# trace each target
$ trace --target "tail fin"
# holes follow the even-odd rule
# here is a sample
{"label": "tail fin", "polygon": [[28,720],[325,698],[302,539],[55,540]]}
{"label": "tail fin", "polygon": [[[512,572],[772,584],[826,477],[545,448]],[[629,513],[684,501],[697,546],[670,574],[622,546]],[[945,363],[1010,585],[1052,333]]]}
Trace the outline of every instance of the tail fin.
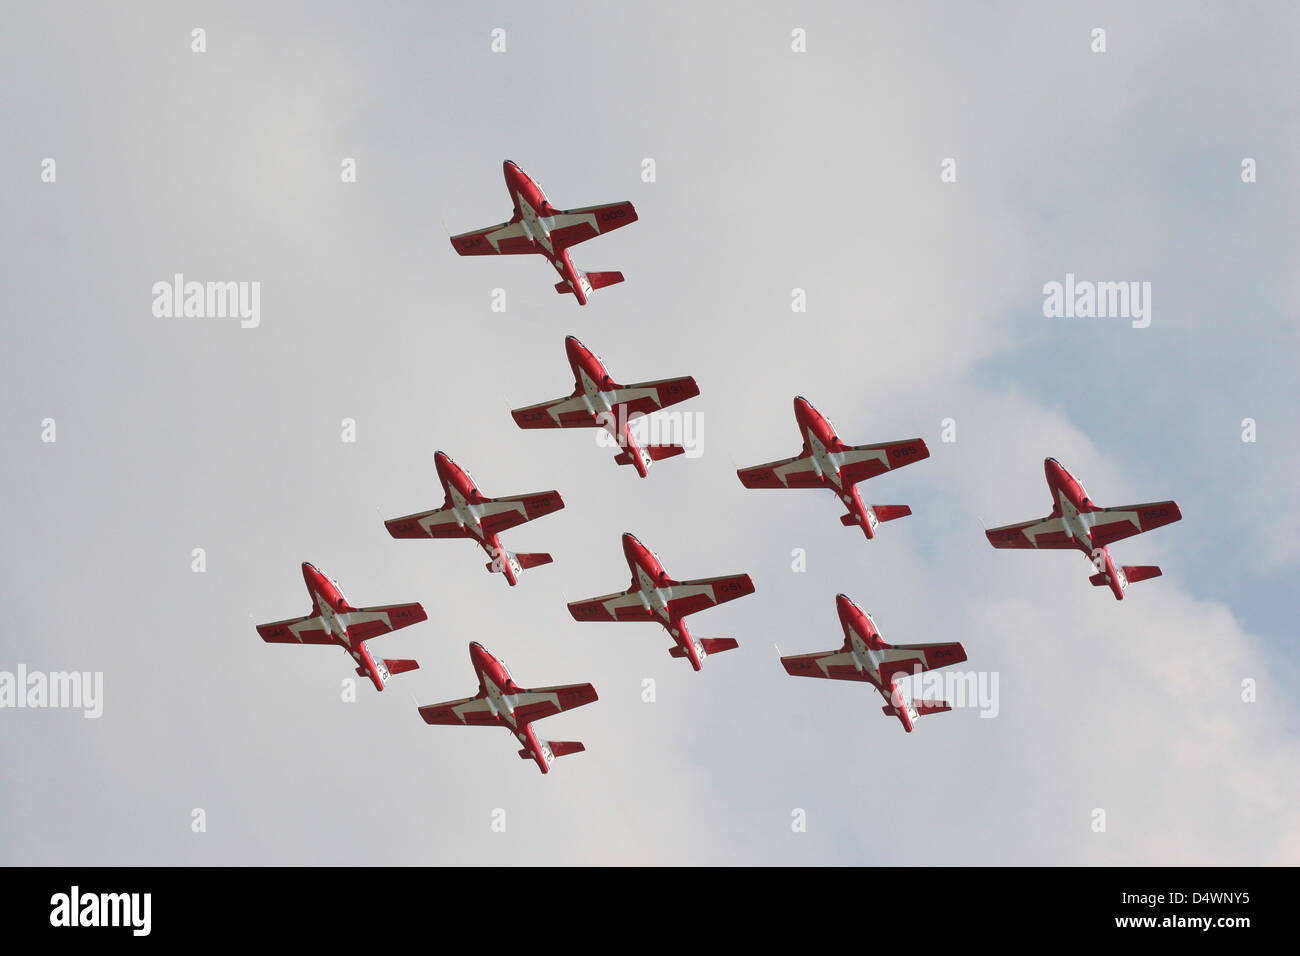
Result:
{"label": "tail fin", "polygon": [[[665,444],[663,445],[647,445],[642,447],[652,461],[658,461],[681,454],[685,452],[684,446],[675,444]],[[615,456],[615,462],[620,465],[631,465],[635,463],[632,449],[625,449]]]}
{"label": "tail fin", "polygon": [[390,674],[394,675],[418,669],[419,666],[417,661],[410,659],[384,659],[384,663],[389,670]]}
{"label": "tail fin", "polygon": [[549,553],[517,553],[515,556],[522,568],[527,569],[550,563],[554,560]]}

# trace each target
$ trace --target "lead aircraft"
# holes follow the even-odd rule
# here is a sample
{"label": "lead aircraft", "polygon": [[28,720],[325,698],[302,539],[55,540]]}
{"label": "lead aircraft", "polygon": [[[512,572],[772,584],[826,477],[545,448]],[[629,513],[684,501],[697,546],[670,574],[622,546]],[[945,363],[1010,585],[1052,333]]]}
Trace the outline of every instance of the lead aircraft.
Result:
{"label": "lead aircraft", "polygon": [[356,674],[371,679],[377,690],[382,691],[390,676],[419,668],[416,660],[374,658],[365,643],[372,638],[427,620],[427,615],[420,603],[363,608],[350,606],[336,582],[308,562],[303,562],[302,572],[314,609],[311,615],[256,626],[258,633],[268,643],[336,645],[347,651],[357,664]]}
{"label": "lead aircraft", "polygon": [[1088,557],[1096,571],[1089,579],[1094,586],[1108,586],[1117,600],[1122,600],[1128,584],[1161,576],[1159,566],[1116,566],[1107,547],[1115,542],[1181,520],[1181,512],[1173,500],[1106,508],[1098,507],[1090,498],[1083,486],[1053,457],[1045,460],[1045,475],[1053,501],[1053,511],[1044,518],[1003,526],[985,531],[989,542],[998,549],[1078,549]]}
{"label": "lead aircraft", "polygon": [[586,747],[579,741],[550,741],[540,739],[532,728],[534,721],[596,701],[596,691],[590,683],[527,689],[517,686],[504,664],[479,643],[471,642],[469,646],[471,661],[479,681],[479,692],[472,697],[426,705],[418,709],[426,724],[460,726],[503,726],[510,730],[524,746],[518,753],[522,759],[534,759],[542,773],[547,773],[553,760],[557,757],[584,751]]}
{"label": "lead aircraft", "polygon": [[480,493],[469,473],[440,450],[435,455],[436,470],[445,493],[445,500],[442,507],[385,521],[385,526],[393,538],[471,538],[492,558],[486,565],[488,571],[502,573],[510,586],[516,585],[521,570],[549,563],[553,557],[547,553],[515,553],[505,550],[498,539],[501,532],[564,508],[563,500],[556,490],[497,498],[487,498]]}
{"label": "lead aircraft", "polygon": [[781,661],[788,675],[865,682],[873,685],[886,701],[883,714],[898,718],[905,731],[912,732],[918,717],[951,710],[951,704],[941,700],[907,701],[897,683],[896,678],[963,662],[968,658],[961,643],[942,643],[907,645],[891,645],[884,642],[872,618],[843,593],[836,598],[838,613],[845,637],[843,645],[835,650],[782,657]]}
{"label": "lead aircraft", "polygon": [[859,526],[869,540],[880,523],[911,515],[911,507],[903,505],[864,505],[856,487],[857,483],[930,457],[927,446],[921,438],[851,447],[840,440],[832,424],[805,398],[798,396],[794,400],[794,413],[804,443],[800,454],[794,457],[738,470],[738,476],[746,488],[826,488],[832,490],[841,500],[849,511],[839,519],[845,527]]}
{"label": "lead aircraft", "polygon": [[452,246],[461,256],[506,255],[537,253],[545,256],[562,279],[555,286],[557,292],[573,294],[580,305],[585,305],[593,290],[625,281],[622,272],[583,272],[574,265],[568,251],[573,246],[636,221],[638,216],[630,201],[560,211],[552,205],[539,185],[514,162],[506,160],[503,167],[507,188],[514,205],[513,216],[506,222],[450,237]]}
{"label": "lead aircraft", "polygon": [[624,555],[632,574],[631,586],[628,590],[567,604],[574,620],[607,622],[652,621],[659,623],[668,631],[675,644],[668,650],[671,657],[687,659],[696,672],[708,655],[736,648],[739,642],[731,638],[695,638],[690,632],[684,619],[687,615],[754,593],[754,585],[747,574],[683,581],[675,580],[668,575],[658,557],[629,532],[622,536]]}
{"label": "lead aircraft", "polygon": [[619,465],[632,464],[643,479],[655,461],[684,453],[685,447],[675,444],[640,445],[632,434],[631,423],[638,418],[698,395],[700,389],[691,376],[621,386],[612,379],[602,361],[571,334],[565,341],[566,354],[575,378],[575,389],[569,396],[514,410],[510,413],[521,429],[601,427],[608,430],[618,442],[620,449],[614,460]]}

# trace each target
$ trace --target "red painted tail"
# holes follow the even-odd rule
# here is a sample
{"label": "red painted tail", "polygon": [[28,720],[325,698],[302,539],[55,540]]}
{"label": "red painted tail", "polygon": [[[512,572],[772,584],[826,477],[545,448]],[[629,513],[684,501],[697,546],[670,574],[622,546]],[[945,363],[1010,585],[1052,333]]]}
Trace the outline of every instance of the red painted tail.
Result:
{"label": "red painted tail", "polygon": [[1123,593],[1129,584],[1161,576],[1163,571],[1157,566],[1122,566],[1117,573],[1111,573],[1114,566],[1107,554],[1106,562],[1107,570],[1090,576],[1089,581],[1095,586],[1110,586],[1117,599],[1122,599]]}
{"label": "red painted tail", "polygon": [[952,709],[948,702],[937,700],[922,700],[909,702],[901,699],[901,695],[896,698],[903,704],[902,708],[889,704],[882,706],[882,713],[887,716],[897,717],[907,732],[911,733],[914,727],[913,721],[927,715],[945,712]]}
{"label": "red painted tail", "polygon": [[1130,584],[1156,577],[1162,576],[1162,570],[1157,566],[1123,566],[1123,570]]}
{"label": "red painted tail", "polygon": [[[909,506],[876,505],[871,507],[880,523],[911,515],[912,511]],[[841,523],[848,528],[860,524],[852,513],[840,516]]]}
{"label": "red painted tail", "polygon": [[[683,445],[669,444],[662,445],[647,445],[642,447],[653,461],[658,461],[684,453],[685,449]],[[635,463],[631,449],[625,449],[615,456],[615,462],[620,465],[631,465]]]}
{"label": "red painted tail", "polygon": [[[622,272],[588,272],[582,274],[592,291],[625,281]],[[555,284],[556,292],[562,294],[573,294],[574,290],[566,282],[562,281]]]}
{"label": "red painted tail", "polygon": [[[579,741],[544,741],[545,745],[549,747],[553,756],[558,757],[585,751],[585,745]],[[534,754],[527,747],[518,751],[519,757],[523,759],[535,759]]]}
{"label": "red painted tail", "polygon": [[[710,655],[737,648],[739,646],[737,640],[730,638],[701,638],[699,642],[706,655]],[[669,649],[670,656],[677,658],[689,657],[687,652],[681,645],[675,645]]]}
{"label": "red painted tail", "polygon": [[611,285],[623,282],[625,278],[621,272],[613,271],[615,272],[590,272],[586,273],[587,279],[593,289],[599,289]]}
{"label": "red painted tail", "polygon": [[417,661],[410,659],[384,659],[384,663],[391,675],[394,675],[418,669],[419,666]]}

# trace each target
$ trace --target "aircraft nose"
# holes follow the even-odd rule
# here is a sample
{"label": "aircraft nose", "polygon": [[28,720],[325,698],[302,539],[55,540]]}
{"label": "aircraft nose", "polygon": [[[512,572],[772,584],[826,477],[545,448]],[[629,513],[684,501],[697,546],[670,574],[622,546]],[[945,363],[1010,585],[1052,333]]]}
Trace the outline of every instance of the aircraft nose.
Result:
{"label": "aircraft nose", "polygon": [[643,547],[635,535],[629,532],[625,532],[622,536],[622,544],[625,555],[629,560],[632,560],[638,549]]}

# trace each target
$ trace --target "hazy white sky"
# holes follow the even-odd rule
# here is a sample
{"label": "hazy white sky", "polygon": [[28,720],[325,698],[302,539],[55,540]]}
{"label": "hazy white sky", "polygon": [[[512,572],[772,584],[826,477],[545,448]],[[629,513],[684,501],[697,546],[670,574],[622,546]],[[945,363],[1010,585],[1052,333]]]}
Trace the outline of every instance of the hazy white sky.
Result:
{"label": "hazy white sky", "polygon": [[[86,5],[11,3],[0,40],[0,228],[4,337],[0,357],[0,486],[6,513],[0,669],[103,671],[105,713],[0,709],[0,863],[1300,863],[1295,686],[1297,399],[1297,13],[1286,5],[889,4],[498,4],[482,11],[395,4]],[[520,432],[507,409],[559,396],[570,386],[562,338],[576,333],[624,382],[694,374],[705,454],[663,462],[642,482],[585,432]],[[852,595],[894,643],[962,640],[971,670],[998,675],[998,717],[957,709],[904,734],[866,686],[788,678],[776,656],[837,646],[836,592]],[[980,529],[1047,513],[1042,458],[1058,456],[1104,505],[1176,498],[1183,522],[1115,546],[1120,561],[1165,568],[1116,603],[1077,554],[994,552]],[[445,237],[509,217],[500,165],[509,157],[536,176],[559,207],[632,199],[641,221],[573,251],[579,267],[627,275],[580,309],[540,258],[458,259]],[[797,452],[792,396],[809,397],[853,444],[924,436],[931,459],[863,486],[866,501],[913,506],[868,543],[824,492],[746,492],[734,469]],[[742,645],[692,672],[653,625],[575,625],[564,602],[626,587],[620,532],[636,532],[679,578],[749,571],[757,594],[691,619],[699,636],[735,636]],[[452,454],[491,496],[559,488],[567,509],[507,535],[510,548],[556,555],[510,590],[469,543],[392,541],[381,519],[440,504],[433,451]],[[430,621],[374,643],[386,657],[417,657],[422,669],[341,702],[348,662],[338,650],[263,645],[252,624],[307,612],[301,560],[336,577],[354,604],[423,601]],[[425,727],[415,705],[472,694],[471,639],[501,655],[524,686],[592,681],[601,701],[538,725],[544,737],[588,744],[543,777],[502,730]],[[1090,280],[1151,282],[1152,321],[1044,318],[1042,286],[1071,273]],[[151,285],[172,277],[261,282],[261,322],[153,316]],[[340,441],[342,419],[357,421],[357,442]],[[791,312],[792,289],[806,290],[807,313]]]}

